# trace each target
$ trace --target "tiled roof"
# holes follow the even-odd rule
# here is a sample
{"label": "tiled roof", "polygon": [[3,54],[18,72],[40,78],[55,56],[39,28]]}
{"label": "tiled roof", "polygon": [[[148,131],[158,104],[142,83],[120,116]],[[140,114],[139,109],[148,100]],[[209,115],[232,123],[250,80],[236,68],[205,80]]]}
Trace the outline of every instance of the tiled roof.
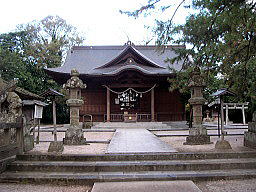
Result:
{"label": "tiled roof", "polygon": [[[182,61],[177,62],[172,65],[172,64],[165,62],[166,59],[175,57],[176,55],[173,49],[184,48],[184,46],[166,46],[164,52],[158,51],[156,46],[141,46],[125,45],[123,46],[86,46],[74,47],[70,50],[68,54],[65,62],[63,66],[56,68],[52,68],[46,69],[46,71],[53,72],[69,74],[72,69],[74,68],[78,70],[80,74],[91,75],[95,76],[99,75],[113,75],[127,69],[138,70],[146,74],[170,74],[170,67],[180,71],[182,65]],[[131,57],[135,57],[139,60],[133,65],[129,65],[121,58],[125,58],[125,54],[129,53]]]}
{"label": "tiled roof", "polygon": [[230,91],[226,88],[221,88],[223,89],[220,89],[213,93],[211,96],[219,96],[223,95],[230,96],[235,96],[235,93],[234,93]]}
{"label": "tiled roof", "polygon": [[65,96],[63,94],[58,92],[55,90],[51,88],[48,89],[44,92],[41,94],[39,95],[43,97],[52,96]]}
{"label": "tiled roof", "polygon": [[[40,96],[24,89],[19,87],[15,87],[14,91],[22,98],[20,99],[26,99],[24,98],[29,99],[42,99],[44,98]],[[1,81],[3,85],[0,86],[2,86],[8,84],[8,82],[4,80],[0,77],[1,79]]]}

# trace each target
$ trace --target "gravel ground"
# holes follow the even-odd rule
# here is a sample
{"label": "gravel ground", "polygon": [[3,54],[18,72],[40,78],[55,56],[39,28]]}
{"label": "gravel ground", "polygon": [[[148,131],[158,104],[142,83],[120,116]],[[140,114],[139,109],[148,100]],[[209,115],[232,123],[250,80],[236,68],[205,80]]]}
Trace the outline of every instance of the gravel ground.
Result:
{"label": "gravel ground", "polygon": [[[187,137],[178,137],[172,136],[174,137],[158,137],[163,141],[171,145],[175,149],[180,152],[193,152],[216,151],[215,146],[216,141],[220,139],[216,136],[211,136],[212,144],[202,145],[183,145]],[[89,145],[84,145],[73,147],[75,146],[64,146],[63,154],[80,154],[81,152],[85,154],[104,154],[107,148],[108,144],[96,143],[92,143]],[[112,132],[85,132],[84,134],[85,138],[89,141],[106,141],[111,140],[114,133]],[[225,139],[229,141],[234,151],[252,151],[255,149],[248,148],[243,146],[244,136],[226,136]],[[35,144],[35,148],[28,153],[47,153],[47,151],[49,146],[49,142],[42,142],[39,144]],[[51,132],[40,132],[40,140],[45,141],[53,141],[53,136]],[[65,132],[58,132],[58,141],[62,141],[65,135]],[[157,133],[161,134],[159,130]],[[162,132],[163,134],[167,132]]]}
{"label": "gravel ground", "polygon": [[[107,148],[108,144],[98,143],[91,143],[88,145],[82,145],[70,146],[64,145],[64,150],[62,154],[104,154]],[[107,141],[111,139],[113,135],[113,132],[88,132],[84,133],[86,140],[91,141]],[[48,153],[48,149],[50,142],[40,142],[39,144],[35,144],[35,148],[27,153],[37,153],[43,154]],[[53,136],[51,132],[41,132],[40,135],[40,140],[45,141],[51,141],[53,140]],[[65,135],[65,133],[60,132],[62,133],[58,133],[58,141],[62,141]]]}
{"label": "gravel ground", "polygon": [[[106,141],[112,138],[113,134],[113,132],[84,132],[84,138],[85,136],[86,140],[93,141],[98,140],[102,141]],[[40,132],[40,141],[53,141],[54,137],[55,136],[51,133],[53,132]],[[57,140],[59,141],[63,141],[64,136],[65,138],[65,133],[63,132],[58,132],[57,135]],[[37,137],[37,134],[36,135]]]}
{"label": "gravel ground", "polygon": [[255,192],[256,190],[256,179],[247,179],[243,180],[224,180],[214,181],[210,181],[194,182],[202,191],[203,192]]}
{"label": "gravel ground", "polygon": [[74,185],[62,186],[54,185],[50,185],[44,184],[46,185],[28,184],[16,184],[10,183],[6,184],[4,183],[0,183],[0,192],[87,192],[91,191],[91,186]]}
{"label": "gravel ground", "polygon": [[[202,145],[183,145],[186,139],[186,137],[159,137],[161,140],[169,144],[175,149],[179,152],[212,152],[217,151],[215,148],[215,144],[219,139],[219,137],[215,136],[211,136],[211,142],[213,142],[212,144]],[[248,148],[243,146],[243,144],[244,136],[227,136],[226,135],[225,140],[229,141],[232,147],[232,150],[230,151],[255,151],[255,149]]]}

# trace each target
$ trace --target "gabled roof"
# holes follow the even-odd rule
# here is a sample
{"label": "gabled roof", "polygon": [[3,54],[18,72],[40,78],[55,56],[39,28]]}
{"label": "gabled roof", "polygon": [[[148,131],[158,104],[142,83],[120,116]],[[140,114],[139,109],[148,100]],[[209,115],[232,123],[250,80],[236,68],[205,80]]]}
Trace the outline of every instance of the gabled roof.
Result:
{"label": "gabled roof", "polygon": [[[76,46],[72,48],[69,52],[67,56],[66,60],[63,66],[56,68],[50,68],[45,70],[51,75],[58,73],[62,73],[69,74],[72,69],[75,68],[83,75],[94,76],[103,76],[114,75],[121,72],[125,70],[136,70],[148,75],[157,75],[155,74],[166,75],[171,73],[169,68],[173,68],[180,71],[181,67],[182,61],[177,62],[172,65],[172,64],[165,62],[166,59],[175,57],[176,55],[173,49],[184,48],[184,46],[166,46],[164,52],[158,51],[156,46],[143,46],[125,45],[123,46]],[[133,59],[132,63],[127,62],[129,59]]]}
{"label": "gabled roof", "polygon": [[0,77],[0,89],[0,94],[2,94],[1,91],[4,91],[2,90],[1,89],[1,88],[5,88],[6,87],[8,91],[8,85],[9,83],[10,87],[13,87],[14,88],[14,92],[15,92],[19,95],[21,99],[42,99],[44,98],[40,96],[24,89],[20,87],[18,87],[17,88],[16,83],[15,81],[11,82],[8,82],[4,80]]}
{"label": "gabled roof", "polygon": [[65,96],[61,93],[60,93],[57,91],[51,88],[48,89],[42,93],[39,95],[43,97],[54,96]]}
{"label": "gabled roof", "polygon": [[226,88],[222,88],[218,90],[211,95],[212,96],[216,97],[224,95],[227,96],[235,96],[235,93],[234,93],[230,91]]}
{"label": "gabled roof", "polygon": [[116,65],[116,64],[121,62],[127,55],[130,55],[130,57],[134,58],[132,59],[136,58],[140,61],[136,62],[139,63],[139,62],[146,66],[154,67],[159,68],[165,68],[158,65],[158,64],[148,58],[133,47],[132,46],[128,46],[124,49],[117,55],[111,60],[107,63],[102,66],[95,68],[97,69],[110,67]]}
{"label": "gabled roof", "polygon": [[43,106],[44,107],[48,105],[47,103],[37,100],[23,100],[22,102],[23,106],[30,105],[36,105]]}
{"label": "gabled roof", "polygon": [[42,100],[44,98],[40,96],[24,89],[19,87],[18,86],[15,90],[15,91],[21,98],[22,99],[37,99],[41,100],[40,99]]}

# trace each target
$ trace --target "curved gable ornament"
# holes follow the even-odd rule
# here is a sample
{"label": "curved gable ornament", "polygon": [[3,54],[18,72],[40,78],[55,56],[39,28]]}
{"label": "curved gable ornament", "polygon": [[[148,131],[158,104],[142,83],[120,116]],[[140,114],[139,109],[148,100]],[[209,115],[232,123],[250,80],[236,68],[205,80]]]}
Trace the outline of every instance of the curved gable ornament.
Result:
{"label": "curved gable ornament", "polygon": [[142,67],[135,65],[129,64],[131,65],[126,65],[119,68],[115,70],[110,72],[104,73],[104,75],[111,75],[118,74],[124,71],[128,70],[132,70],[139,71],[144,74],[154,74],[150,71],[142,68]]}
{"label": "curved gable ornament", "polygon": [[136,65],[137,64],[133,58],[129,57],[126,61],[125,64],[128,65],[132,65],[132,64]]}
{"label": "curved gable ornament", "polygon": [[136,45],[129,40],[124,44],[130,46],[134,46]]}

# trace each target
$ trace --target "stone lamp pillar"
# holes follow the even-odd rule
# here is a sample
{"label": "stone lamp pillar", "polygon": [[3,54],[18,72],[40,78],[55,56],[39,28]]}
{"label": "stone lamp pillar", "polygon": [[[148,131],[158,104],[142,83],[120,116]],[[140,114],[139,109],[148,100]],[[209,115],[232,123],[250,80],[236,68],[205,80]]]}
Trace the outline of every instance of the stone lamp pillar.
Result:
{"label": "stone lamp pillar", "polygon": [[67,82],[67,83],[63,85],[63,88],[68,90],[69,92],[69,98],[66,102],[67,104],[70,108],[70,124],[65,134],[65,138],[63,140],[64,144],[69,145],[80,145],[85,144],[86,139],[84,138],[82,128],[79,124],[79,109],[83,104],[84,103],[82,99],[81,98],[81,90],[82,88],[86,88],[86,84],[83,84],[82,80],[79,79],[79,74],[77,70],[72,68],[71,73],[71,77]]}
{"label": "stone lamp pillar", "polygon": [[191,97],[188,102],[192,105],[193,109],[193,124],[189,131],[189,135],[186,139],[186,141],[183,145],[195,145],[210,144],[210,136],[207,135],[207,132],[206,128],[202,125],[202,116],[203,118],[202,111],[202,107],[206,101],[203,97],[202,89],[206,86],[203,78],[201,75],[199,67],[195,67],[193,72],[192,73],[191,78],[189,82],[189,86],[191,90]]}

